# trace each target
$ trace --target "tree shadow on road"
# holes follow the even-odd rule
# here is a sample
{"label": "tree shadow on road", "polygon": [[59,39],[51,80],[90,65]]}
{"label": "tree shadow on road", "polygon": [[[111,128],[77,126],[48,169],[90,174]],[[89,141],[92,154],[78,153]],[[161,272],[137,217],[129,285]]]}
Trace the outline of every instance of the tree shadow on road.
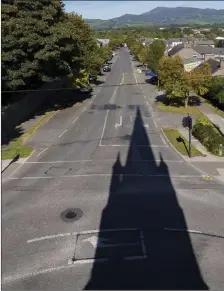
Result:
{"label": "tree shadow on road", "polygon": [[[201,275],[189,234],[183,211],[178,202],[170,177],[168,167],[160,155],[160,164],[156,163],[143,122],[139,108],[138,107],[125,166],[123,166],[118,155],[113,167],[108,201],[102,213],[98,243],[95,253],[95,260],[90,279],[84,290],[133,290],[137,289],[172,290],[209,290]],[[102,240],[115,243],[110,246],[102,243]],[[97,262],[101,258],[110,258],[107,262]],[[132,243],[133,243],[122,248],[121,243]],[[117,231],[106,232],[109,228]],[[173,231],[179,229],[184,231]]]}

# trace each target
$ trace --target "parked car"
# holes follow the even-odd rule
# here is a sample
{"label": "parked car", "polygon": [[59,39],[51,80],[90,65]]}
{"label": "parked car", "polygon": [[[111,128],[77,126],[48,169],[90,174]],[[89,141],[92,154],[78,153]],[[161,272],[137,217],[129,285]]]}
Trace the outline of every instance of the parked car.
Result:
{"label": "parked car", "polygon": [[90,93],[92,91],[92,87],[88,84],[86,87],[80,88],[80,92],[85,93]]}
{"label": "parked car", "polygon": [[106,72],[110,72],[111,70],[110,66],[106,65],[107,66],[103,66],[103,71]]}

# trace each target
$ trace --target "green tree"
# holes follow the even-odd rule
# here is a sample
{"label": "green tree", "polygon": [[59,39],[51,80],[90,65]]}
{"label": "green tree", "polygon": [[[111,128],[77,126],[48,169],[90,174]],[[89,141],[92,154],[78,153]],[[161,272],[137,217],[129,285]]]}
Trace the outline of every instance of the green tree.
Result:
{"label": "green tree", "polygon": [[140,62],[144,65],[148,62],[149,55],[149,51],[148,47],[145,47],[143,46],[138,54],[138,58]]}
{"label": "green tree", "polygon": [[182,103],[188,108],[190,94],[194,92],[194,93],[199,94],[204,94],[207,92],[212,78],[210,69],[208,64],[205,63],[202,67],[197,68],[190,72],[189,73],[184,70],[184,64],[182,59],[178,55],[173,57],[163,57],[160,61],[158,67],[158,74],[160,82],[160,89],[164,90],[168,98],[182,98]]}
{"label": "green tree", "polygon": [[57,51],[51,51],[48,43],[52,36],[51,27],[60,22],[60,20],[63,15],[63,6],[62,1],[57,0],[53,1],[43,0],[36,1],[24,0],[10,0],[12,1],[4,0],[2,2],[2,84],[3,90],[14,90],[21,88],[31,87],[31,83],[35,85],[41,82],[43,77],[42,66],[41,66],[37,56],[39,52],[48,50],[54,60],[58,58]]}
{"label": "green tree", "polygon": [[163,41],[159,40],[154,40],[149,46],[149,51],[148,66],[153,72],[157,73],[157,69],[160,59],[164,56],[165,48],[165,44]]}

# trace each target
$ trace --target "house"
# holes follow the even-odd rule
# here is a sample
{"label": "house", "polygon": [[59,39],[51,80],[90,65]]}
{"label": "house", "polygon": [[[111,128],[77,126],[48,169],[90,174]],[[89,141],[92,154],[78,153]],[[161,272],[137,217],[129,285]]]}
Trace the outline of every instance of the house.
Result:
{"label": "house", "polygon": [[224,58],[224,48],[214,48],[210,46],[203,46],[198,45],[196,46],[192,46],[191,43],[183,43],[173,47],[170,51],[169,49],[168,55],[171,56],[179,55],[180,56],[184,59],[190,59],[194,58],[206,60],[210,58],[216,59],[222,57],[220,58]]}
{"label": "house", "polygon": [[198,46],[206,46],[215,47],[215,42],[212,40],[193,40],[193,45]]}
{"label": "house", "polygon": [[[210,58],[205,62],[208,63],[210,65],[212,76],[224,76],[224,59],[216,60]],[[201,64],[196,68],[201,68],[199,67],[203,65]]]}
{"label": "house", "polygon": [[101,47],[109,44],[110,40],[108,39],[96,39],[98,46]]}

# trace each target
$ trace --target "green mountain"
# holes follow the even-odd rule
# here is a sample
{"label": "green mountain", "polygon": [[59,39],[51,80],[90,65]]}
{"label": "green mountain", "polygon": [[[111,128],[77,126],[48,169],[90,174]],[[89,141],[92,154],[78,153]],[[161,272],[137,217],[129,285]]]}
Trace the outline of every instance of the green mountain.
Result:
{"label": "green mountain", "polygon": [[139,15],[129,14],[125,14],[119,17],[106,20],[94,19],[85,19],[85,21],[91,25],[94,29],[112,28],[129,26],[146,25],[157,25],[164,26],[174,24],[211,24],[218,23],[216,24],[224,23],[224,9],[205,9],[185,7],[167,8],[169,7],[157,7],[157,8]]}

